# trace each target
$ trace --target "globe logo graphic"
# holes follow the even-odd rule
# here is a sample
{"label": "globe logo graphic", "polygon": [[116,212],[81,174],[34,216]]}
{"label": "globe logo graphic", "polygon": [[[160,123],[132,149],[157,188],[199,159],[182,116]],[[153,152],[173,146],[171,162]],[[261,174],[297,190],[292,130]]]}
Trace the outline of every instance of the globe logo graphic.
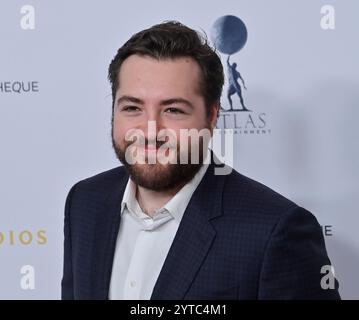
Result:
{"label": "globe logo graphic", "polygon": [[216,47],[221,53],[231,55],[239,51],[243,48],[246,43],[248,34],[247,29],[243,21],[237,17],[232,15],[227,15],[219,18],[215,21],[213,25],[210,33],[212,42],[214,43]]}

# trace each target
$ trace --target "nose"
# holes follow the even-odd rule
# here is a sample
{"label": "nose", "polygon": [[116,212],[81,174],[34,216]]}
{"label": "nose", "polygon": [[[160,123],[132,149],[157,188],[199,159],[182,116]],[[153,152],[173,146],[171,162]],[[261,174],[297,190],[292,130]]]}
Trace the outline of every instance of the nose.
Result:
{"label": "nose", "polygon": [[157,108],[150,108],[147,113],[147,117],[145,117],[146,124],[145,122],[144,126],[145,132],[144,130],[145,138],[149,141],[156,141],[159,131],[164,128],[163,125],[163,121],[162,121],[160,112],[158,112]]}

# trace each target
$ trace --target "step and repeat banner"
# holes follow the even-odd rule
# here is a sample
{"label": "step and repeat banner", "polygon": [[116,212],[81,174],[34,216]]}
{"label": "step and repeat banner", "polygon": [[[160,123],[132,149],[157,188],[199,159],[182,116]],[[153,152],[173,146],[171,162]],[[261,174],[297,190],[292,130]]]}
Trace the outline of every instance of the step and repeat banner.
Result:
{"label": "step and repeat banner", "polygon": [[[119,165],[112,150],[110,133],[111,111],[111,92],[107,77],[107,68],[117,49],[134,33],[166,20],[177,20],[203,33],[217,47],[227,75],[217,127],[233,129],[234,153],[233,166],[239,172],[263,183],[311,211],[321,224],[328,251],[340,284],[340,293],[344,299],[359,299],[359,215],[357,201],[359,197],[359,150],[358,146],[359,98],[358,56],[359,1],[285,0],[168,1],[164,0],[144,1],[92,1],[0,0],[0,273],[0,299],[59,299],[62,273],[63,235],[63,211],[67,192],[75,182]],[[231,88],[228,76],[230,70],[235,76],[237,85]]]}

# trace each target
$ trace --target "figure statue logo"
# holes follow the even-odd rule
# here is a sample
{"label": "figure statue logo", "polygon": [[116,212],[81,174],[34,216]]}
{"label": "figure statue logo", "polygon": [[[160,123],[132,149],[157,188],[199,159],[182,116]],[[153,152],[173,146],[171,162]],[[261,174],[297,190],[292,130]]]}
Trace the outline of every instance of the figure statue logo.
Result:
{"label": "figure statue logo", "polygon": [[[230,56],[240,51],[246,43],[248,34],[247,29],[243,21],[235,16],[227,15],[219,18],[213,24],[211,31],[211,39],[217,50],[224,54],[228,54],[227,61],[227,73],[228,81],[227,98],[231,109],[226,110],[221,107],[222,110],[229,111],[251,111],[245,105],[243,97],[241,84],[238,81],[239,78],[244,89],[247,90],[244,80],[237,69],[237,65],[234,61],[231,65],[230,60]],[[233,109],[233,102],[231,96],[235,94],[238,95],[242,108],[238,109]]]}

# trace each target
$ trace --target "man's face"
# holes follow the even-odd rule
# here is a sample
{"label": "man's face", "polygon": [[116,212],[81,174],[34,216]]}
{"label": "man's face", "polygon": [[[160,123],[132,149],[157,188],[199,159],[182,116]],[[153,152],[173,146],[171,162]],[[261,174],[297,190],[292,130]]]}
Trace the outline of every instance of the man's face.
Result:
{"label": "man's face", "polygon": [[[174,59],[158,60],[148,56],[132,55],[123,62],[118,75],[119,83],[114,102],[112,136],[114,149],[118,157],[128,170],[132,179],[138,184],[146,188],[158,191],[176,187],[189,181],[199,169],[203,160],[202,147],[190,139],[181,137],[180,129],[213,129],[217,115],[215,111],[208,117],[206,111],[204,100],[199,87],[201,72],[200,68],[196,61],[188,57],[183,57]],[[161,156],[169,155],[169,150],[163,152],[163,148],[157,149],[167,141],[177,152],[177,164],[168,163],[164,165],[158,161],[149,164],[148,159],[150,154],[157,158]],[[199,146],[199,163],[195,164],[190,163],[184,164],[179,161],[181,145],[193,143],[188,149],[188,153],[193,152],[193,145]],[[146,158],[146,163],[129,164],[125,155],[127,148],[131,145]],[[142,132],[144,145],[140,146],[139,141],[128,141],[128,134],[135,130]],[[163,141],[159,141],[166,135],[168,137]]]}

